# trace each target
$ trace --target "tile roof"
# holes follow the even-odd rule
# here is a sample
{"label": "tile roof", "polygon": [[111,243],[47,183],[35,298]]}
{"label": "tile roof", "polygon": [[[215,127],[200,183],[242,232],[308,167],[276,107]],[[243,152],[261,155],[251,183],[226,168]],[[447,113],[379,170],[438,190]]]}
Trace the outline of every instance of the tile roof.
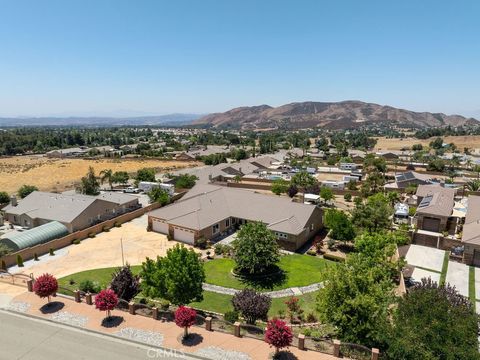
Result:
{"label": "tile roof", "polygon": [[230,216],[253,221],[261,221],[267,224],[271,230],[293,234],[300,234],[307,225],[309,219],[317,208],[315,206],[296,203],[287,198],[255,193],[249,190],[238,189],[211,185],[197,185],[181,200],[171,205],[150,212],[149,216],[166,220],[170,224],[196,230],[204,229]]}
{"label": "tile roof", "polygon": [[417,208],[417,213],[423,214],[427,214],[442,216],[449,216],[452,214],[453,208],[455,204],[454,202],[455,190],[450,188],[446,188],[438,185],[433,184],[431,185],[420,185],[418,186],[416,195],[423,197],[422,201],[420,203]]}

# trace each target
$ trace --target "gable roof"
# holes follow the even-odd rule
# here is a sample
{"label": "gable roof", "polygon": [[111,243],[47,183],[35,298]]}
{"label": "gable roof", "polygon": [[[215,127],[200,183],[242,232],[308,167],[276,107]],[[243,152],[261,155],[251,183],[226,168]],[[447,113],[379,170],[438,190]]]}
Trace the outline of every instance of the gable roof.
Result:
{"label": "gable roof", "polygon": [[480,196],[476,196],[470,195],[468,198],[468,207],[465,219],[465,224],[463,225],[463,229],[462,242],[480,245]]}
{"label": "gable roof", "polygon": [[423,198],[417,208],[417,213],[426,214],[436,215],[441,216],[449,216],[453,213],[455,190],[450,188],[446,188],[438,185],[433,184],[431,185],[421,185],[418,187],[416,195],[418,196],[422,196]]}
{"label": "gable roof", "polygon": [[263,221],[272,230],[296,235],[302,232],[307,225],[308,221],[317,208],[315,206],[296,203],[287,198],[261,194],[246,190],[210,185],[198,185],[179,201],[171,205],[150,212],[149,216],[166,220],[170,224],[195,230],[202,230],[230,216],[253,221]]}

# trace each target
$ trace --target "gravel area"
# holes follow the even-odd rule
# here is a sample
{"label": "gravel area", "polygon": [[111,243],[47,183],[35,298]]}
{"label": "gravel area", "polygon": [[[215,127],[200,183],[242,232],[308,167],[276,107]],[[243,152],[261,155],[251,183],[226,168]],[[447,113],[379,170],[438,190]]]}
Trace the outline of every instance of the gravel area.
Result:
{"label": "gravel area", "polygon": [[221,348],[210,346],[212,347],[208,347],[198,350],[193,354],[200,356],[205,357],[212,360],[251,360],[251,357],[245,353],[225,350]]}
{"label": "gravel area", "polygon": [[56,312],[50,316],[50,319],[54,321],[74,326],[83,328],[87,325],[88,317],[72,313],[66,312]]}
{"label": "gravel area", "polygon": [[[314,292],[322,288],[324,283],[317,283],[306,286],[295,288],[289,288],[275,291],[265,292],[262,293],[268,295],[273,298],[279,298],[286,297],[295,296],[298,291],[302,294]],[[232,296],[241,290],[219,286],[205,283],[203,283],[203,290]]]}
{"label": "gravel area", "polygon": [[21,313],[27,313],[31,306],[29,303],[21,302],[12,302],[5,308],[8,310]]}
{"label": "gravel area", "polygon": [[119,337],[125,338],[136,341],[155,346],[162,346],[163,341],[164,337],[161,333],[132,328],[127,327],[113,334]]}

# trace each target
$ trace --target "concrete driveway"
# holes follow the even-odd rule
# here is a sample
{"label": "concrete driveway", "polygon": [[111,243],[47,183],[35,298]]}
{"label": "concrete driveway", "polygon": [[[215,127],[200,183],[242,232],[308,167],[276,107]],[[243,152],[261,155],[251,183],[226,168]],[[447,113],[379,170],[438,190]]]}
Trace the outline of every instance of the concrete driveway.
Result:
{"label": "concrete driveway", "polygon": [[436,282],[439,283],[440,281],[440,273],[429,271],[419,268],[415,268],[412,274],[412,279],[419,282],[424,278],[431,278],[431,280]]}
{"label": "concrete driveway", "polygon": [[464,296],[468,297],[469,293],[469,266],[464,264],[451,261],[449,261],[448,266],[446,278],[446,283],[448,283],[452,286],[455,286],[458,292]]}
{"label": "concrete driveway", "polygon": [[407,253],[405,258],[408,264],[436,271],[441,273],[445,254],[445,251],[443,250],[428,247],[412,244],[409,249]]}
{"label": "concrete driveway", "polygon": [[47,272],[59,277],[63,277],[81,271],[99,268],[121,266],[122,258],[121,243],[123,242],[124,261],[132,265],[142,264],[146,257],[154,258],[158,255],[162,256],[172,247],[179,242],[173,241],[168,241],[165,235],[154,232],[146,232],[148,216],[144,215],[129,222],[125,223],[119,228],[113,228],[108,232],[102,232],[94,238],[85,239],[78,245],[71,245],[57,251],[55,256],[47,256],[37,262],[33,261],[25,262],[25,268],[10,268],[10,272],[22,272],[26,274],[32,273],[36,276]]}

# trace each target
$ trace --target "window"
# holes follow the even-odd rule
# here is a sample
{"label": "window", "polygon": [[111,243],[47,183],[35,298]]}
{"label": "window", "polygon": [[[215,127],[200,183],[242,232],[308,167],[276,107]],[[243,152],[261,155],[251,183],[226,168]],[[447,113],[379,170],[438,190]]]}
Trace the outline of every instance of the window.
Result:
{"label": "window", "polygon": [[230,225],[230,219],[226,219],[225,224],[226,227],[228,228]]}
{"label": "window", "polygon": [[236,224],[236,218],[232,218],[232,224]]}
{"label": "window", "polygon": [[215,234],[219,232],[219,224],[217,224],[219,223],[215,224],[212,226],[212,230],[213,234]]}
{"label": "window", "polygon": [[312,224],[314,223],[310,224],[310,232],[314,231],[314,224]]}

